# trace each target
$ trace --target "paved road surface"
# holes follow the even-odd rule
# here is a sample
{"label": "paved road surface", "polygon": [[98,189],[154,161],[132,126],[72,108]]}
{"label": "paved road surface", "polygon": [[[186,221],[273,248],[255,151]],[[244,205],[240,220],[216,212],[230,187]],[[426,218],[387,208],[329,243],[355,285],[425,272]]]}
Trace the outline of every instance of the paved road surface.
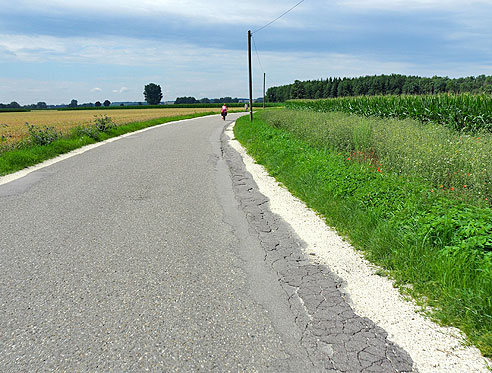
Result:
{"label": "paved road surface", "polygon": [[301,252],[302,244],[280,218],[270,213],[264,197],[260,194],[237,153],[228,146],[223,135],[224,123],[218,115],[176,123],[126,137],[34,172],[23,178],[0,186],[0,372],[43,371],[91,371],[114,372],[157,371],[314,371],[375,371],[380,372],[411,371],[412,363],[408,355],[388,340],[385,332],[370,321],[354,314],[340,292],[341,282],[328,269],[310,263]]}

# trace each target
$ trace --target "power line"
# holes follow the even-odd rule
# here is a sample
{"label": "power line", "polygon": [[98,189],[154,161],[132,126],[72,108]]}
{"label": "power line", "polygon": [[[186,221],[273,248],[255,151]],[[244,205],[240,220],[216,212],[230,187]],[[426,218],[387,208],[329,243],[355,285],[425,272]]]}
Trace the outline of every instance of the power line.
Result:
{"label": "power line", "polygon": [[262,66],[259,55],[256,45],[254,36],[252,36],[253,43],[255,50],[256,54],[260,67],[263,73],[264,72],[265,72]]}
{"label": "power line", "polygon": [[[254,36],[252,35],[253,44],[257,58],[260,68],[263,73],[265,73],[265,71],[262,65],[259,54],[256,44]],[[270,82],[272,85],[276,86],[280,85],[275,82],[272,81],[272,78],[271,80],[269,76],[267,73],[267,78]]]}
{"label": "power line", "polygon": [[285,12],[275,19],[268,23],[262,27],[258,29],[251,33],[253,34],[265,28],[273,23],[291,11],[303,2],[306,0],[302,0]]}
{"label": "power line", "polygon": [[[262,63],[261,65],[260,55],[256,46],[255,36],[251,35],[251,39],[253,39],[253,45],[255,48],[256,58],[258,59],[258,63],[260,66],[261,72],[264,73],[265,73],[265,68],[264,70]],[[276,86],[281,85],[275,82],[271,79],[269,74],[267,74],[267,78],[273,86]]]}

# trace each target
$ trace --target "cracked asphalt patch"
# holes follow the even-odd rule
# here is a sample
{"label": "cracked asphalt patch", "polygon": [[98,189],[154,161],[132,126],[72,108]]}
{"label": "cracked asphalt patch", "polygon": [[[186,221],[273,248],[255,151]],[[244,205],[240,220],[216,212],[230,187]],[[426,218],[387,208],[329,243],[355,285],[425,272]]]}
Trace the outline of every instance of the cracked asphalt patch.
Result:
{"label": "cracked asphalt patch", "polygon": [[324,266],[311,263],[302,250],[303,244],[288,225],[282,219],[271,212],[268,207],[268,199],[259,192],[255,182],[245,167],[240,154],[229,145],[227,136],[223,133],[221,138],[222,144],[222,152],[230,169],[233,186],[238,203],[245,214],[253,233],[257,236],[264,251],[264,261],[276,274],[280,285],[287,296],[289,307],[295,318],[295,323],[300,332],[300,344],[305,349],[314,369],[322,371],[345,372],[414,372],[412,360],[408,353],[389,340],[386,332],[367,318],[357,316],[350,306],[343,291],[343,281]]}

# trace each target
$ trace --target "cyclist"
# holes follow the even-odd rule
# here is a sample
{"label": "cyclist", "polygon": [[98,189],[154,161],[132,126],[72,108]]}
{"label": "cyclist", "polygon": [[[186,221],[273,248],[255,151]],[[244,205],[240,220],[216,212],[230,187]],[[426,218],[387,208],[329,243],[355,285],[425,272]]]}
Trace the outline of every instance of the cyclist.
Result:
{"label": "cyclist", "polygon": [[227,115],[227,106],[224,104],[226,103],[224,103],[221,110],[221,115],[223,118],[224,121]]}

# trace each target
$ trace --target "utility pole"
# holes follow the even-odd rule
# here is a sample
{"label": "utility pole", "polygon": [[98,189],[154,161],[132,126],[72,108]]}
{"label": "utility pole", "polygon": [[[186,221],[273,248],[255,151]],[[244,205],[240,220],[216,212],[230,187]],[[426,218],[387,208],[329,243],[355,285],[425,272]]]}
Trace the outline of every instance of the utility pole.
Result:
{"label": "utility pole", "polygon": [[265,109],[265,85],[266,77],[266,73],[264,72],[263,90],[263,109]]}
{"label": "utility pole", "polygon": [[249,73],[249,98],[250,116],[250,120],[252,123],[253,119],[253,107],[252,86],[252,73],[251,52],[251,37],[252,35],[251,30],[248,30],[248,53]]}

